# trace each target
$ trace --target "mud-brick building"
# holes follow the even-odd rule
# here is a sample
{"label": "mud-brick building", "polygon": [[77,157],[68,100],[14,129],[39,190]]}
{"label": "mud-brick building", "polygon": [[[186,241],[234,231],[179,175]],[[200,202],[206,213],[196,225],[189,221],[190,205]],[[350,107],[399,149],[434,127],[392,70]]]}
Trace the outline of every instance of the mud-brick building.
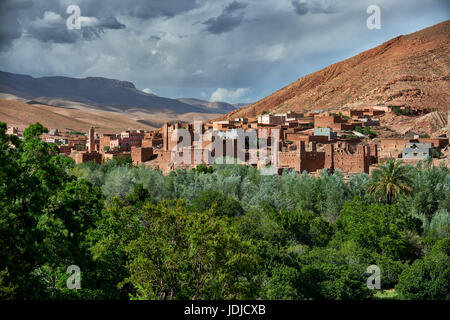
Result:
{"label": "mud-brick building", "polygon": [[301,141],[297,144],[296,150],[279,152],[279,157],[278,159],[280,168],[293,168],[300,173],[304,171],[311,173],[327,168],[331,173],[339,169],[345,173],[359,173],[363,172],[368,173],[370,165],[378,163],[378,151],[376,145],[369,146],[359,145],[353,151],[350,145],[344,142],[339,142],[331,144],[327,144],[324,151],[317,151],[316,143],[312,141],[310,150],[306,150],[305,142]]}
{"label": "mud-brick building", "polygon": [[351,149],[351,145],[343,142],[339,142],[334,144],[330,144],[325,146],[326,153],[324,166],[333,172],[338,169],[346,173],[359,173],[364,172],[368,174],[370,165],[378,163],[378,152],[377,145],[366,146],[361,144],[358,144],[354,153]]}
{"label": "mud-brick building", "polygon": [[428,157],[431,157],[432,153],[432,149],[433,147],[432,143],[417,143],[411,142],[413,143],[406,143],[406,145],[402,152],[402,158],[407,159],[424,159]]}
{"label": "mud-brick building", "polygon": [[143,163],[149,161],[153,158],[153,147],[131,147],[131,156],[133,165],[138,166]]}
{"label": "mud-brick building", "polygon": [[75,161],[76,164],[84,163],[85,162],[94,161],[99,164],[102,162],[102,154],[97,152],[92,152],[84,151],[78,152],[74,151],[76,152],[72,152],[71,156]]}
{"label": "mud-brick building", "polygon": [[314,172],[320,170],[324,168],[325,158],[325,152],[317,152],[316,142],[311,142],[311,150],[307,151],[306,146],[304,141],[300,141],[296,143],[295,151],[283,151],[278,153],[278,159],[279,167],[294,168],[299,174],[305,171],[310,172]]}
{"label": "mud-brick building", "polygon": [[314,115],[314,128],[330,128],[337,131],[348,130],[354,130],[358,126],[363,126],[363,123],[359,121],[349,120],[336,115]]}
{"label": "mud-brick building", "polygon": [[161,134],[156,132],[146,132],[144,138],[142,141],[142,147],[153,147],[153,148],[162,146],[163,144],[163,138]]}

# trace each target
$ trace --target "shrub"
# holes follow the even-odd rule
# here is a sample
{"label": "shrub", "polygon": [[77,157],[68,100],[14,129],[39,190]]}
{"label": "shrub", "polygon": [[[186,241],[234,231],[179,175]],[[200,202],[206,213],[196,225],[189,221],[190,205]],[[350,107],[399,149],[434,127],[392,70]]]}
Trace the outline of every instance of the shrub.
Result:
{"label": "shrub", "polygon": [[422,259],[417,260],[400,275],[399,282],[396,288],[400,295],[401,299],[410,300],[450,300],[450,265],[448,261],[449,256],[442,251],[438,251],[426,256]]}

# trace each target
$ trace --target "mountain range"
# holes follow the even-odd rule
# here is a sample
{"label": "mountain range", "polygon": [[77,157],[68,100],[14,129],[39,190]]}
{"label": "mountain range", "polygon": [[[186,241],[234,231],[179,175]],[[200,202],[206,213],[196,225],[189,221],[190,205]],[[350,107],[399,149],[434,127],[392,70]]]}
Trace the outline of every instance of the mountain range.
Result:
{"label": "mountain range", "polygon": [[82,103],[98,110],[125,111],[139,109],[149,112],[158,112],[169,111],[179,113],[193,112],[198,113],[226,113],[235,109],[234,105],[224,102],[212,102],[195,99],[174,99],[166,98],[144,92],[137,89],[132,82],[96,77],[91,77],[80,79],[60,76],[35,78],[28,75],[22,75],[0,71],[0,93],[11,94],[18,97],[54,106],[64,107],[66,101]]}
{"label": "mountain range", "polygon": [[303,77],[285,87],[255,103],[240,109],[232,111],[219,119],[232,119],[240,117],[253,117],[264,112],[273,113],[280,113],[288,111],[304,112],[321,109],[326,110],[344,109],[369,105],[392,105],[432,109],[447,113],[450,109],[450,20],[438,24],[411,34],[398,36],[372,49]]}

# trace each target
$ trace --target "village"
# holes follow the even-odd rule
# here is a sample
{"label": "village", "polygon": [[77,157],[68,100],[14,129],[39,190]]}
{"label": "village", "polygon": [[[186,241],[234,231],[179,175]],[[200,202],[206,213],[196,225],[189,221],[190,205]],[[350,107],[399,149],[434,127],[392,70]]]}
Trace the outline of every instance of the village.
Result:
{"label": "village", "polygon": [[[376,165],[388,158],[395,158],[407,163],[413,164],[430,156],[439,163],[438,156],[448,145],[449,141],[448,135],[432,138],[416,135],[409,137],[378,139],[378,143],[373,143],[374,129],[380,126],[379,117],[394,111],[391,107],[379,106],[359,108],[334,112],[313,111],[305,114],[292,112],[280,114],[262,114],[254,118],[237,118],[233,120],[186,123],[166,123],[158,130],[151,131],[139,130],[127,130],[120,133],[98,134],[92,126],[86,134],[79,132],[63,133],[56,129],[50,129],[48,133],[41,136],[44,141],[57,144],[62,155],[73,158],[77,164],[90,161],[101,163],[120,157],[130,159],[134,166],[144,165],[159,169],[165,174],[178,168],[192,169],[201,164],[208,166],[221,161],[225,156],[227,163],[233,162],[255,166],[259,169],[271,167],[273,173],[281,174],[284,170],[294,170],[300,174],[306,171],[310,175],[318,175],[325,167],[331,173],[340,170],[346,176],[363,172],[369,174]],[[15,127],[9,127],[7,133],[20,136],[19,130]],[[428,110],[406,110],[411,113],[424,114]]]}

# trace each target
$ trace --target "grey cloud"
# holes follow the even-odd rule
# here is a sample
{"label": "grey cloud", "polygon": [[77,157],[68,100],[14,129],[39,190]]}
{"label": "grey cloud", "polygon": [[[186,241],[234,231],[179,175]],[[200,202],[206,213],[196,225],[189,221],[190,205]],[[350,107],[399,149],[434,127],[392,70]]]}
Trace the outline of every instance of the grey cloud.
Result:
{"label": "grey cloud", "polygon": [[149,40],[155,41],[159,41],[163,39],[161,37],[152,35],[152,36],[149,37]]}
{"label": "grey cloud", "polygon": [[292,5],[294,6],[295,10],[298,15],[304,15],[308,13],[309,11],[309,7],[307,3],[306,2],[292,1]]}
{"label": "grey cloud", "polygon": [[15,39],[20,38],[22,34],[22,29],[19,22],[19,14],[21,10],[26,9],[32,6],[33,2],[30,0],[16,0],[14,1],[0,1],[0,51],[7,50]]}
{"label": "grey cloud", "polygon": [[247,4],[238,2],[239,1],[235,1],[231,3],[224,9],[224,12],[229,13],[243,9],[245,9],[247,6]]}
{"label": "grey cloud", "polygon": [[[69,2],[62,0],[0,0],[0,52],[9,49],[13,41],[23,35],[37,39],[44,42],[67,43],[73,43],[82,40],[90,40],[99,39],[106,29],[116,30],[125,28],[125,25],[119,22],[115,16],[122,15],[143,19],[149,19],[159,17],[172,17],[193,9],[199,6],[196,0],[136,0],[131,3],[123,0],[74,0],[72,4],[78,5],[81,10],[81,15],[85,17],[95,17],[100,22],[94,26],[90,25],[78,30],[68,30],[64,28],[67,16],[66,9]],[[33,22],[42,17],[47,11],[58,14],[65,20],[51,26],[47,25],[33,25]]]}
{"label": "grey cloud", "polygon": [[243,22],[244,16],[242,10],[246,8],[247,4],[242,3],[235,1],[224,8],[220,16],[206,20],[203,24],[207,25],[207,31],[213,34],[219,34],[223,33],[228,32],[239,26]]}
{"label": "grey cloud", "polygon": [[116,18],[111,16],[111,17],[104,18],[100,19],[100,22],[97,27],[101,29],[124,29],[126,26],[118,21]]}
{"label": "grey cloud", "polygon": [[125,25],[120,23],[115,17],[111,17],[96,19],[92,25],[86,26],[81,25],[81,29],[67,30],[66,17],[63,17],[56,13],[47,11],[42,18],[37,19],[25,26],[26,34],[28,36],[39,40],[43,42],[66,43],[74,43],[81,40],[92,40],[100,38],[101,34],[105,32],[105,29],[121,29],[125,28]]}
{"label": "grey cloud", "polygon": [[81,9],[86,11],[88,15],[101,16],[106,12],[110,14],[120,14],[143,19],[149,19],[159,17],[173,17],[177,15],[188,11],[198,7],[199,3],[195,0],[135,0],[130,3],[129,1],[119,0],[98,0],[94,1],[88,0],[83,0],[80,4]]}
{"label": "grey cloud", "polygon": [[294,0],[290,3],[294,6],[295,12],[299,15],[306,15],[309,11],[313,14],[323,13],[327,14],[336,13],[337,11],[336,3],[324,3],[323,1],[317,0],[311,0],[308,2],[302,2],[299,0]]}

